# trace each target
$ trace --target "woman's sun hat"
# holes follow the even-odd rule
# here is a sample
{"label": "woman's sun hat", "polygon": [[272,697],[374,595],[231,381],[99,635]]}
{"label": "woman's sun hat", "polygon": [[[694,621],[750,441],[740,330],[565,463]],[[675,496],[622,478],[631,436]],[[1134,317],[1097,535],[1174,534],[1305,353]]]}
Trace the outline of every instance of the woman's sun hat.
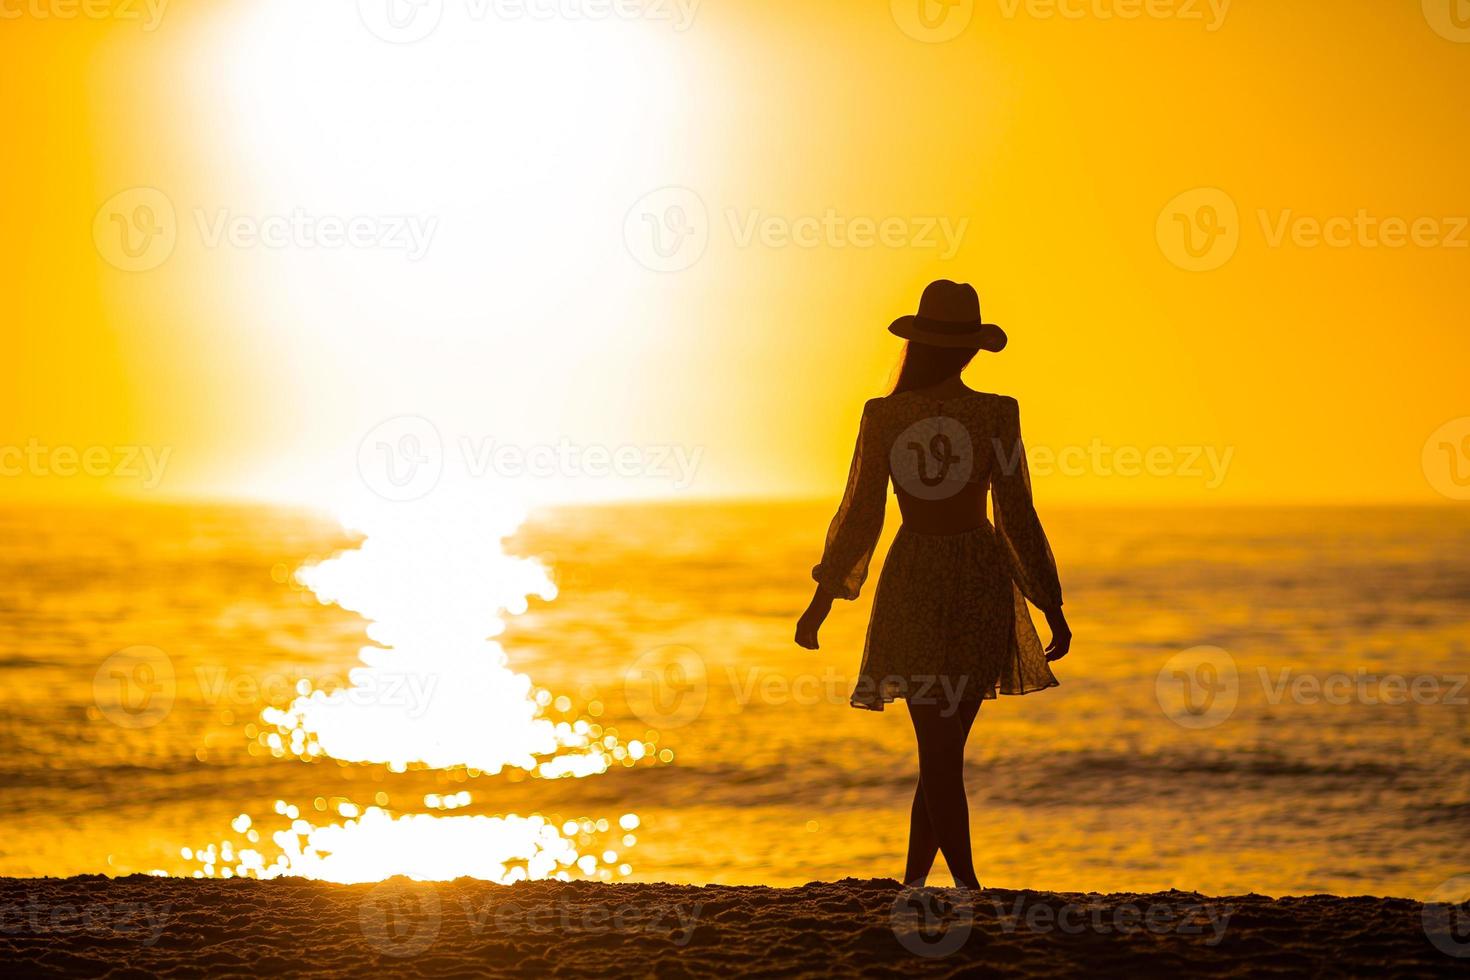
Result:
{"label": "woman's sun hat", "polygon": [[982,322],[978,293],[972,286],[939,279],[924,289],[917,315],[906,315],[895,320],[889,328],[890,332],[904,339],[934,346],[952,348],[971,348],[996,352],[1003,350],[1007,343],[1007,335],[998,325]]}

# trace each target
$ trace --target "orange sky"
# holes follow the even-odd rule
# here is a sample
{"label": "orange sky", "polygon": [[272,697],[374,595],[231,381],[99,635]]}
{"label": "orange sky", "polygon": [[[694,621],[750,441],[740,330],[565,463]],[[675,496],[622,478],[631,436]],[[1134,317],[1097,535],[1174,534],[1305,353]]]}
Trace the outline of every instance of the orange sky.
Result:
{"label": "orange sky", "polygon": [[[972,281],[1013,342],[971,369],[971,384],[1020,396],[1029,442],[1072,461],[1037,474],[1038,494],[1062,502],[1438,501],[1420,459],[1431,432],[1470,411],[1465,392],[1470,137],[1455,96],[1470,89],[1470,32],[1416,3],[1312,0],[1288,4],[1094,0],[960,3],[936,29],[962,31],[940,44],[917,39],[916,1],[645,3],[653,15],[693,13],[686,30],[666,20],[507,19],[481,4],[445,0],[438,29],[411,45],[382,41],[347,3],[316,11],[284,0],[172,0],[151,26],[146,4],[116,5],[110,18],[62,17],[66,3],[38,0],[0,22],[4,295],[13,356],[0,399],[0,446],[149,447],[169,460],[155,488],[128,477],[5,476],[0,493],[110,489],[309,497],[351,473],[357,444],[379,422],[406,414],[431,418],[449,447],[477,444],[676,447],[700,453],[693,493],[836,495],[863,399],[881,391],[899,347],[883,330],[933,277]],[[104,201],[138,186],[156,189],[173,208],[173,251],[153,267],[125,272]],[[663,494],[679,490],[660,477],[595,482],[564,474],[541,489],[552,495]],[[678,203],[705,248],[659,256],[644,236]],[[1190,268],[1181,233],[1206,202],[1224,208],[1225,235]],[[366,220],[363,245],[335,246],[286,228],[293,214],[315,223]],[[1156,475],[1119,476],[1117,453],[1154,454]],[[1311,221],[1329,222],[1334,244],[1315,240]],[[262,222],[288,237],[262,243]]]}

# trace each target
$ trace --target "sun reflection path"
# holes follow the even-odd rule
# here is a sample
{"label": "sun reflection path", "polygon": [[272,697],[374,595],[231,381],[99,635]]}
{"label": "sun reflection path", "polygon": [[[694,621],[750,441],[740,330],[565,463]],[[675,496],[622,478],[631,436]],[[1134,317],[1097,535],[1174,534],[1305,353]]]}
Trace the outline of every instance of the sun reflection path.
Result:
{"label": "sun reflection path", "polygon": [[506,555],[501,542],[519,527],[523,514],[484,499],[436,497],[411,504],[388,504],[344,519],[344,524],[367,535],[359,548],[299,570],[296,578],[323,600],[359,614],[369,621],[367,636],[375,643],[360,650],[362,665],[349,672],[350,686],[329,692],[314,689],[283,710],[269,709],[261,715],[307,753],[353,762],[384,763],[398,770],[415,763],[437,768],[464,766],[494,774],[508,765],[531,771],[544,764],[559,774],[582,776],[603,772],[609,767],[606,746],[589,738],[589,727],[546,719],[528,677],[510,670],[502,647],[492,639],[504,630],[503,615],[524,613],[530,596],[551,600],[557,589],[537,561]]}
{"label": "sun reflection path", "polygon": [[[492,639],[504,630],[503,615],[525,613],[529,597],[555,598],[556,588],[539,562],[506,555],[502,542],[519,527],[524,513],[484,497],[438,493],[413,505],[380,503],[343,516],[343,525],[365,536],[359,548],[299,569],[296,578],[322,601],[356,612],[368,620],[368,639],[346,687],[324,691],[302,680],[298,695],[286,708],[266,707],[260,717],[276,731],[259,734],[275,755],[383,766],[398,774],[411,767],[495,774],[510,766],[547,779],[603,774],[612,765],[660,764],[673,756],[642,741],[625,741],[586,718],[553,721],[544,714],[548,704],[570,705],[509,668],[504,650]],[[293,804],[277,801],[275,811],[287,826],[266,835],[243,813],[231,825],[239,837],[180,852],[200,877],[308,877],[339,882],[365,882],[402,874],[425,881],[469,876],[500,882],[580,875],[605,879],[632,872],[605,838],[623,832],[621,847],[633,847],[638,816],[626,813],[615,826],[605,819],[551,823],[541,816],[422,813],[394,814],[379,806],[336,805],[343,822],[313,823]],[[442,811],[470,805],[471,793],[425,796],[425,809]]]}
{"label": "sun reflection path", "polygon": [[182,847],[180,856],[201,866],[192,873],[199,878],[251,878],[304,877],[347,884],[377,881],[401,874],[420,880],[449,880],[467,876],[507,884],[520,880],[569,879],[573,873],[605,880],[632,872],[610,845],[596,843],[622,831],[621,847],[633,847],[639,818],[625,813],[614,827],[605,820],[568,821],[559,827],[540,816],[441,816],[425,813],[396,816],[375,805],[361,810],[350,804],[343,805],[353,819],[319,826],[303,818],[294,806],[278,800],[274,812],[290,823],[269,835],[276,856],[268,862],[259,845],[261,833],[247,814],[240,814],[230,826],[245,842],[230,838],[196,849]]}

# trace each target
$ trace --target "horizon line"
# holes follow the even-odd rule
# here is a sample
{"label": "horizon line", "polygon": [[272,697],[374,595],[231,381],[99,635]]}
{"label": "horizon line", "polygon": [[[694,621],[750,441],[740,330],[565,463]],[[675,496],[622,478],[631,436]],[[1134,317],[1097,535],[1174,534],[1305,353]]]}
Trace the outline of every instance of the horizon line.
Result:
{"label": "horizon line", "polygon": [[[1335,509],[1453,509],[1466,503],[1446,498],[1333,498],[1303,497],[1203,499],[1195,498],[1109,498],[1090,500],[1073,497],[1037,500],[1038,510],[1202,510]],[[325,502],[280,495],[201,491],[128,493],[98,492],[68,494],[0,494],[0,506],[51,506],[60,507],[93,505],[178,506],[240,506],[330,512],[333,506]],[[527,511],[656,506],[726,506],[799,505],[836,507],[841,495],[803,492],[737,493],[691,493],[550,499],[522,502]]]}

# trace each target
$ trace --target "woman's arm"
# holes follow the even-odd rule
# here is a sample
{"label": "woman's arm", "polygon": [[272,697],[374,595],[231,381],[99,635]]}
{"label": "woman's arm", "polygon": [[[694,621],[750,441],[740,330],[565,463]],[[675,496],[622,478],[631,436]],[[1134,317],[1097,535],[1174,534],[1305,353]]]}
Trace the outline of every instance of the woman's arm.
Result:
{"label": "woman's arm", "polygon": [[872,555],[881,534],[887,497],[888,470],[886,452],[881,443],[875,411],[878,401],[874,400],[866,404],[843,499],[829,528],[822,560],[812,571],[818,587],[798,623],[796,642],[807,649],[818,649],[817,634],[835,598],[856,599],[866,578]]}
{"label": "woman's arm", "polygon": [[814,650],[819,648],[818,631],[830,612],[833,600],[832,596],[819,584],[816,588],[809,605],[798,620],[795,638],[796,643],[803,648]]}
{"label": "woman's arm", "polygon": [[993,486],[996,531],[1011,565],[1013,578],[1025,597],[1043,611],[1053,638],[1045,650],[1048,661],[1059,660],[1069,652],[1072,634],[1062,609],[1062,593],[1054,557],[1034,506],[1026,455],[1021,435],[1018,402],[1007,397],[1002,400],[1001,427]]}

